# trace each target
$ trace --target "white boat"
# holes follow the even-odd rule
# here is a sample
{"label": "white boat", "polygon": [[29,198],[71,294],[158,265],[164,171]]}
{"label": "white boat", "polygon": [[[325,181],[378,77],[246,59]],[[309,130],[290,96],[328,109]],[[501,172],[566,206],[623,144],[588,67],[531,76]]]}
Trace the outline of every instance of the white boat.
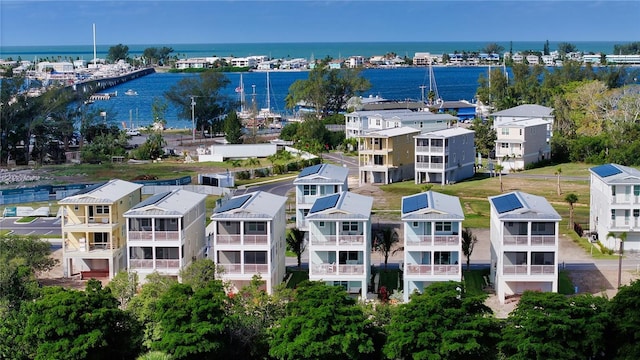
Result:
{"label": "white boat", "polygon": [[138,95],[139,94],[135,91],[131,89],[130,89],[125,92],[125,95],[132,96]]}

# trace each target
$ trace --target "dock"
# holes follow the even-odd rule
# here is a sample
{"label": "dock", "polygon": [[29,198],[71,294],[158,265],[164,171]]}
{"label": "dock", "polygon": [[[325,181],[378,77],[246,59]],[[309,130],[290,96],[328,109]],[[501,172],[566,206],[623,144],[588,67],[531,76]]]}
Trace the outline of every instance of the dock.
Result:
{"label": "dock", "polygon": [[96,79],[90,79],[78,82],[70,86],[78,95],[85,94],[90,94],[90,100],[109,100],[112,96],[117,96],[117,92],[111,93],[103,93],[102,91],[112,87],[135,79],[144,76],[155,73],[155,68],[145,68],[130,72],[109,77],[105,77]]}

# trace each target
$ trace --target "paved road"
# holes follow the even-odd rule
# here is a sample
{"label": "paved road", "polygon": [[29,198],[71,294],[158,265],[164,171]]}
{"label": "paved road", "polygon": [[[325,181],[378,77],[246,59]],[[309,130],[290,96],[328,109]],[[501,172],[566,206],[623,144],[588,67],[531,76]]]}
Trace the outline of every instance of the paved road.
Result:
{"label": "paved road", "polygon": [[0,230],[5,229],[13,230],[13,233],[20,235],[35,235],[45,237],[49,235],[60,237],[61,235],[61,226],[60,219],[52,217],[42,218],[38,218],[30,223],[17,223],[18,217],[13,218],[1,218],[0,223]]}

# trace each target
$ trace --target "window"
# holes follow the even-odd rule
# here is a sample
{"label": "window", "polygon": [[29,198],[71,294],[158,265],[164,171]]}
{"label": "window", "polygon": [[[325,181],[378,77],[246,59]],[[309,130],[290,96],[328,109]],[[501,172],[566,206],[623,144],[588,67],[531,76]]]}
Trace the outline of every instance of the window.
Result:
{"label": "window", "polygon": [[357,251],[343,251],[339,252],[339,263],[342,264],[350,264],[354,263],[358,261],[358,257],[359,252]]}
{"label": "window", "polygon": [[267,262],[266,251],[245,251],[244,254],[244,260],[245,264],[267,264]]}
{"label": "window", "polygon": [[503,143],[505,142],[501,143],[501,148],[504,149],[508,149],[509,147],[509,143]]}
{"label": "window", "polygon": [[616,215],[616,213],[615,215],[616,211],[615,209],[611,209],[611,220],[614,220],[615,222]]}
{"label": "window", "polygon": [[450,232],[452,228],[451,222],[437,222],[435,223],[436,231],[439,232]]}
{"label": "window", "polygon": [[342,231],[345,232],[357,232],[358,230],[358,222],[343,222],[342,225]]}
{"label": "window", "polygon": [[611,194],[612,196],[616,196],[616,187],[615,185],[611,187]]}
{"label": "window", "polygon": [[625,211],[624,215],[625,225],[629,225],[630,215],[630,210],[625,210]]}
{"label": "window", "polygon": [[519,135],[522,136],[523,134],[523,129],[519,129]]}
{"label": "window", "polygon": [[156,248],[156,259],[179,259],[179,248],[177,247],[160,247]]}
{"label": "window", "polygon": [[264,222],[246,222],[245,224],[245,228],[247,233],[264,233],[266,230],[266,223]]}
{"label": "window", "polygon": [[153,252],[151,247],[131,247],[130,250],[130,259],[153,259]]}
{"label": "window", "polygon": [[634,185],[633,187],[633,191],[635,196],[640,196],[640,185]]}
{"label": "window", "polygon": [[419,223],[414,221],[412,224],[412,227],[417,228],[419,225]]}
{"label": "window", "polygon": [[503,128],[505,127],[501,128],[501,134],[504,135],[509,135],[509,128]]}
{"label": "window", "polygon": [[317,195],[317,186],[315,185],[303,185],[303,195]]}
{"label": "window", "polygon": [[109,214],[109,206],[103,205],[97,205],[96,207],[95,205],[96,214]]}
{"label": "window", "polygon": [[325,227],[325,223],[324,221],[320,221],[318,224],[319,227],[323,228]]}
{"label": "window", "polygon": [[94,243],[99,243],[104,244],[108,243],[109,235],[108,233],[104,233],[98,232],[100,233],[94,233]]}

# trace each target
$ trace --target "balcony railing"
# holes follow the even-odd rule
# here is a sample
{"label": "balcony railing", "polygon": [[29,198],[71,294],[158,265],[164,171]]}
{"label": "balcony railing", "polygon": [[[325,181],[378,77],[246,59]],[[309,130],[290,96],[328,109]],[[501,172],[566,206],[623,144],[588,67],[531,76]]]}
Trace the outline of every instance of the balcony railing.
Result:
{"label": "balcony railing", "polygon": [[244,273],[256,273],[266,274],[268,271],[268,264],[245,264],[244,267]]}
{"label": "balcony railing", "polygon": [[430,235],[409,235],[406,242],[405,246],[411,247],[412,246],[431,246],[432,244],[432,236]]}
{"label": "balcony railing", "polygon": [[156,262],[156,269],[176,269],[180,268],[180,260],[178,259],[157,259]]}
{"label": "balcony railing", "polygon": [[364,265],[360,264],[356,265],[351,265],[341,264],[339,265],[338,266],[338,275],[359,275],[364,274]]}
{"label": "balcony railing", "polygon": [[333,275],[337,274],[337,268],[335,264],[321,263],[323,264],[313,264],[312,270],[312,274],[315,275]]}
{"label": "balcony railing", "polygon": [[64,225],[67,226],[80,225],[91,224],[89,225],[101,224],[103,225],[110,224],[110,218],[108,215],[104,216],[72,216],[68,215],[63,218]]}
{"label": "balcony railing", "polygon": [[527,246],[528,244],[528,235],[506,235],[504,236],[503,237],[503,245],[522,246]]}
{"label": "balcony railing", "polygon": [[314,245],[318,245],[333,246],[337,244],[344,245],[360,245],[364,244],[364,235],[331,235],[313,234],[310,236],[311,244]]}
{"label": "balcony railing", "polygon": [[420,264],[422,265],[414,264],[407,264],[405,267],[406,275],[431,275],[432,273],[432,265],[428,264]]}
{"label": "balcony railing", "polygon": [[131,269],[153,269],[153,259],[130,259],[129,263]]}
{"label": "balcony railing", "polygon": [[180,240],[181,236],[181,231],[155,231],[155,237],[153,231],[129,231],[129,240],[134,241],[151,241],[155,240],[158,241],[176,241]]}
{"label": "balcony railing", "polygon": [[526,275],[528,271],[528,267],[525,263],[525,265],[504,265],[503,268],[503,274],[508,275]]}
{"label": "balcony railing", "polygon": [[556,244],[555,235],[532,235],[531,238],[531,245],[534,246],[553,246]]}
{"label": "balcony railing", "polygon": [[537,274],[554,275],[555,273],[556,266],[554,265],[531,265],[530,275],[531,274]]}
{"label": "balcony railing", "polygon": [[435,235],[434,238],[434,245],[459,245],[460,243],[460,239],[458,235]]}
{"label": "balcony railing", "polygon": [[434,265],[433,269],[434,271],[434,275],[455,275],[459,274],[460,265],[454,264],[456,265]]}
{"label": "balcony railing", "polygon": [[240,245],[241,243],[245,245],[263,245],[268,243],[268,235],[249,235],[245,234],[244,236],[240,235],[218,234],[216,237],[216,244],[221,245]]}
{"label": "balcony railing", "polygon": [[65,252],[83,252],[98,251],[113,250],[114,248],[112,242],[98,243],[73,243],[66,239],[64,247]]}
{"label": "balcony railing", "polygon": [[238,274],[242,273],[242,265],[239,263],[218,263],[218,265],[222,267],[224,271],[224,273],[231,274]]}

